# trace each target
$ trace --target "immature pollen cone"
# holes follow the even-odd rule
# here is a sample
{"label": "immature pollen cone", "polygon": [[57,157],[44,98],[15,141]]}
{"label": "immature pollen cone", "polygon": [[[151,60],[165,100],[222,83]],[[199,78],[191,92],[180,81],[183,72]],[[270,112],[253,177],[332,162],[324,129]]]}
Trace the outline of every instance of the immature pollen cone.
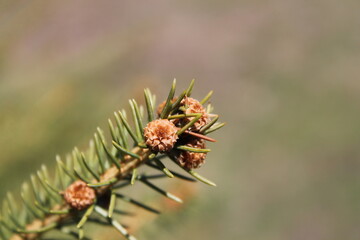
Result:
{"label": "immature pollen cone", "polygon": [[78,210],[82,210],[88,207],[93,204],[96,196],[95,193],[94,189],[88,187],[86,183],[80,180],[76,181],[67,188],[64,193],[64,198],[67,203],[73,208],[77,209]]}
{"label": "immature pollen cone", "polygon": [[[194,131],[198,131],[205,125],[210,121],[209,117],[205,110],[205,109],[201,103],[197,100],[193,98],[187,97],[181,101],[181,106],[184,106],[186,110],[184,113],[187,114],[199,113],[203,114],[201,118],[192,126],[190,130]],[[185,118],[186,123],[192,120],[193,118],[191,117],[189,118]]]}
{"label": "immature pollen cone", "polygon": [[[201,167],[205,162],[206,154],[207,153],[200,153],[185,151],[181,151],[177,157],[177,160],[180,165],[188,170]],[[196,138],[193,138],[190,142],[185,145],[194,148],[204,149],[206,147],[205,142],[204,140]]]}
{"label": "immature pollen cone", "polygon": [[178,138],[177,134],[176,134],[178,129],[177,128],[173,123],[166,119],[159,119],[148,123],[144,130],[145,143],[152,151],[159,152],[166,152],[171,150],[174,146],[174,145]]}
{"label": "immature pollen cone", "polygon": [[[160,116],[162,111],[163,111],[164,108],[166,104],[166,101],[163,101],[163,102],[159,104],[157,108],[157,112],[158,116]],[[170,101],[172,105],[177,99],[176,97],[174,98]]]}

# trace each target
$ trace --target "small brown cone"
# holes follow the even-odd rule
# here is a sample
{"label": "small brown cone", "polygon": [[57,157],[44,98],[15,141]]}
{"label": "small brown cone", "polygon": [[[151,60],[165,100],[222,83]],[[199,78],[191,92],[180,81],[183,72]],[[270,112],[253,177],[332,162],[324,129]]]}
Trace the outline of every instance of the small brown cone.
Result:
{"label": "small brown cone", "polygon": [[148,123],[144,130],[145,143],[152,151],[157,152],[167,152],[171,150],[176,142],[178,138],[177,134],[176,134],[178,129],[177,128],[173,123],[166,119],[159,119]]}
{"label": "small brown cone", "polygon": [[[157,110],[157,114],[160,118],[161,113],[163,110],[166,104],[166,101],[164,101],[158,105]],[[171,100],[171,104],[173,104],[177,99],[176,97]]]}
{"label": "small brown cone", "polygon": [[78,210],[82,210],[88,207],[94,203],[96,196],[94,189],[90,188],[86,183],[80,180],[76,181],[67,188],[64,193],[64,198],[67,203],[73,208]]}
{"label": "small brown cone", "polygon": [[[189,170],[192,169],[201,167],[205,162],[206,157],[206,153],[199,153],[186,151],[182,151],[178,154],[177,159],[178,163],[183,167]],[[204,140],[196,138],[193,138],[190,142],[185,145],[194,148],[204,149],[206,147],[205,142]]]}
{"label": "small brown cone", "polygon": [[[209,117],[205,110],[205,109],[201,103],[197,100],[193,98],[187,97],[181,101],[181,106],[184,106],[186,110],[183,112],[186,114],[200,113],[203,114],[201,118],[196,122],[195,123],[189,130],[194,131],[198,131],[210,121]],[[183,119],[184,123],[182,124],[185,124],[189,122],[194,118],[192,117],[188,118],[185,118]]]}

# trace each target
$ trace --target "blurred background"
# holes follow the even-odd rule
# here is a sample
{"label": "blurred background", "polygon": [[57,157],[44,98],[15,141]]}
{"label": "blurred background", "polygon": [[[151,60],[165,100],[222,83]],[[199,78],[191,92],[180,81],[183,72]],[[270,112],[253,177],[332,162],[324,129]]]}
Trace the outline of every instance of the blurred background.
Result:
{"label": "blurred background", "polygon": [[[173,78],[177,78],[179,91],[186,88],[192,78],[196,80],[193,96],[200,99],[211,90],[216,90],[212,100],[215,110],[228,125],[212,135],[219,142],[210,146],[214,150],[208,155],[207,164],[198,171],[217,183],[219,187],[214,188],[198,183],[192,195],[180,209],[165,212],[157,218],[147,221],[135,234],[141,239],[244,239],[248,240],[309,239],[359,239],[360,235],[360,78],[360,2],[352,0],[345,1],[325,0],[312,1],[286,0],[262,1],[213,1],[171,1],[155,0],[151,2],[127,1],[24,1],[1,0],[0,8],[0,198],[9,190],[17,192],[22,182],[43,163],[53,167],[56,154],[64,155],[74,147],[85,148],[97,126],[105,127],[114,110],[127,107],[127,99],[134,98],[142,102],[144,87],[150,87],[160,100],[166,97]],[[115,239],[116,234],[102,239]]]}

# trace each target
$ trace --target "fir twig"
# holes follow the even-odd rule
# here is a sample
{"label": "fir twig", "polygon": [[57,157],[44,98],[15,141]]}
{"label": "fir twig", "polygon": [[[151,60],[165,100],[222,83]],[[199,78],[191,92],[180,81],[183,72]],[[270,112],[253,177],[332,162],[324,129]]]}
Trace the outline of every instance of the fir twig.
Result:
{"label": "fir twig", "polygon": [[[212,91],[199,102],[197,106],[201,110],[190,113],[185,113],[190,106],[184,104],[183,99],[187,99],[191,96],[194,84],[194,79],[187,88],[175,99],[176,80],[174,80],[160,115],[160,119],[155,119],[155,96],[146,88],[144,92],[148,123],[158,122],[146,126],[146,134],[144,128],[144,107],[138,105],[134,99],[129,101],[133,116],[134,124],[130,125],[125,111],[118,111],[114,113],[116,125],[108,118],[111,141],[108,145],[103,131],[98,127],[88,150],[81,152],[75,147],[71,155],[67,155],[65,164],[60,157],[56,156],[57,165],[53,179],[44,165],[40,171],[30,177],[31,190],[28,183],[23,183],[21,194],[22,204],[20,209],[11,193],[3,202],[0,220],[0,239],[18,240],[16,239],[31,240],[38,239],[45,233],[53,229],[57,229],[71,236],[77,235],[79,239],[90,239],[85,236],[84,225],[89,221],[101,224],[111,225],[121,233],[126,239],[135,240],[133,236],[128,233],[124,225],[119,223],[114,217],[114,213],[127,213],[117,209],[116,200],[120,199],[159,215],[159,211],[137,200],[132,199],[117,191],[134,184],[136,180],[162,195],[179,203],[184,202],[180,198],[155,185],[152,180],[165,177],[181,179],[192,182],[198,180],[212,186],[216,186],[213,182],[200,175],[188,166],[201,166],[191,162],[187,166],[183,161],[201,161],[211,149],[205,148],[205,141],[216,141],[206,135],[223,127],[225,123],[217,123],[219,116],[215,114],[208,114],[213,110],[209,103],[207,110],[201,106],[211,98]],[[188,177],[167,168],[162,159],[168,157],[194,178]],[[138,170],[143,164],[162,172],[161,174],[145,175]],[[67,228],[68,224],[77,226],[77,233]],[[94,211],[102,217],[102,220],[92,217]],[[193,146],[193,141],[203,147]],[[181,153],[187,153],[179,161]],[[129,135],[134,143],[128,142]],[[193,128],[202,124],[198,130]],[[131,150],[130,145],[136,146]],[[134,131],[131,126],[135,127]]]}

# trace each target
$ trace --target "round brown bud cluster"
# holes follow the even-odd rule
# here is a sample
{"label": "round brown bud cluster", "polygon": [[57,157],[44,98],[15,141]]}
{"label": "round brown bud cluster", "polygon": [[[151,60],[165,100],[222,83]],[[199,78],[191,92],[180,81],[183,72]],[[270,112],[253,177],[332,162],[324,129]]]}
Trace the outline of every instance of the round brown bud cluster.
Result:
{"label": "round brown bud cluster", "polygon": [[144,130],[145,143],[152,151],[157,152],[166,152],[171,150],[176,142],[178,138],[177,133],[178,129],[173,123],[166,119],[159,119],[148,123]]}
{"label": "round brown bud cluster", "polygon": [[94,189],[90,188],[86,183],[80,180],[76,181],[67,188],[64,193],[64,198],[67,203],[73,208],[78,210],[82,210],[88,207],[94,203],[96,196]]}
{"label": "round brown bud cluster", "polygon": [[[163,110],[166,104],[166,101],[164,101],[158,105],[157,110],[157,114],[160,118],[161,113]],[[173,104],[177,99],[176,97],[171,100],[171,104]]]}
{"label": "round brown bud cluster", "polygon": [[[189,170],[192,169],[201,167],[205,162],[206,157],[206,153],[199,153],[186,151],[182,151],[178,154],[177,159],[178,163],[183,167]],[[205,142],[203,139],[193,138],[190,142],[185,145],[194,148],[204,149],[206,146]]]}
{"label": "round brown bud cluster", "polygon": [[[208,123],[209,123],[210,119],[203,106],[199,101],[193,98],[187,97],[185,97],[181,102],[181,106],[184,106],[186,110],[183,112],[186,114],[200,113],[203,114],[201,118],[190,128],[190,130],[195,131],[199,131],[201,128],[202,127]],[[194,118],[192,117],[188,118],[184,118],[185,124],[189,122]]]}

